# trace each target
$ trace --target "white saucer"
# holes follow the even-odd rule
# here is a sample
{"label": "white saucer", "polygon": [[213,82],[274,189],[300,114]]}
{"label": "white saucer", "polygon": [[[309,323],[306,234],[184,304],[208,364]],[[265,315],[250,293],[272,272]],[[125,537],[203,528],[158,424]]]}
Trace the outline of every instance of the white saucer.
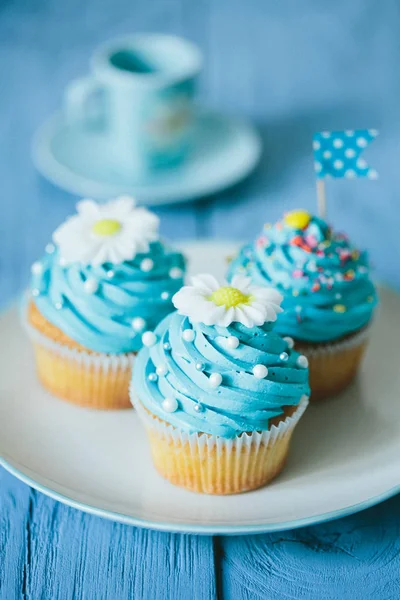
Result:
{"label": "white saucer", "polygon": [[261,153],[261,140],[254,128],[247,123],[237,119],[204,112],[198,118],[195,148],[185,164],[174,169],[166,169],[146,180],[138,181],[129,173],[117,172],[109,160],[110,153],[106,138],[101,134],[69,126],[60,113],[53,115],[38,131],[34,139],[32,150],[34,163],[41,174],[58,186],[78,195],[102,199],[128,193],[135,196],[140,202],[153,205],[191,200],[214,193],[234,184],[249,174],[258,161]]}
{"label": "white saucer", "polygon": [[[238,534],[281,530],[319,522],[346,515],[370,506],[400,491],[400,370],[398,366],[400,330],[400,295],[382,288],[380,314],[373,329],[371,344],[358,381],[350,390],[339,398],[309,408],[297,427],[286,470],[269,486],[253,492],[229,497],[214,497],[195,494],[175,487],[162,479],[153,468],[145,434],[134,411],[98,412],[78,408],[56,399],[44,392],[36,381],[31,348],[18,324],[17,308],[12,308],[0,318],[0,461],[10,472],[46,494],[76,508],[121,522],[164,530],[219,534]],[[184,247],[191,259],[192,272],[211,270],[220,277],[225,269],[225,257],[233,252],[230,244],[199,243]]]}

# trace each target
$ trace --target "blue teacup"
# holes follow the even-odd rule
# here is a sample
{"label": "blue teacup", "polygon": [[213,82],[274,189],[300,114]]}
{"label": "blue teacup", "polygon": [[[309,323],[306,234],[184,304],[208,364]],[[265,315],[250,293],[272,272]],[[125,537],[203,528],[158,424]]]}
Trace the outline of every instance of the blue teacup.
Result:
{"label": "blue teacup", "polygon": [[103,131],[109,140],[110,162],[114,167],[124,171],[128,170],[138,176],[160,167],[175,165],[183,161],[189,152],[193,140],[194,96],[196,80],[202,65],[202,58],[199,50],[191,43],[175,36],[154,34],[142,34],[114,39],[96,50],[91,62],[92,72],[88,77],[74,81],[68,86],[66,94],[66,108],[68,121],[75,126],[90,128],[96,132]]}

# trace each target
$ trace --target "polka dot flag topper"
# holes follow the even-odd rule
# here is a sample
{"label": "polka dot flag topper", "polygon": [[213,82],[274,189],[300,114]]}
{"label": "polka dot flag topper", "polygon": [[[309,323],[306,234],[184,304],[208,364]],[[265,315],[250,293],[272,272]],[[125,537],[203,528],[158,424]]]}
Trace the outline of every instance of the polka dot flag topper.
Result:
{"label": "polka dot flag topper", "polygon": [[363,150],[375,139],[378,134],[377,129],[361,129],[357,130],[334,131],[330,132],[327,131],[316,133],[313,138],[314,160],[315,171],[318,178],[322,179],[328,176],[339,178],[347,177],[345,178],[367,177],[371,179],[376,179],[378,175],[377,171],[369,167],[365,159],[361,157]]}

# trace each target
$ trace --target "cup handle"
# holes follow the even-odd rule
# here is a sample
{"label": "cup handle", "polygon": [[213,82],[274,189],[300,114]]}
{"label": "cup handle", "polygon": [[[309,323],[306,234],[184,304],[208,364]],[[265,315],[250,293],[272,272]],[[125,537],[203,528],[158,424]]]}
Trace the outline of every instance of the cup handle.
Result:
{"label": "cup handle", "polygon": [[65,94],[65,107],[67,119],[71,123],[77,123],[92,128],[103,128],[106,122],[105,105],[105,87],[92,76],[78,79],[73,81],[67,86]]}

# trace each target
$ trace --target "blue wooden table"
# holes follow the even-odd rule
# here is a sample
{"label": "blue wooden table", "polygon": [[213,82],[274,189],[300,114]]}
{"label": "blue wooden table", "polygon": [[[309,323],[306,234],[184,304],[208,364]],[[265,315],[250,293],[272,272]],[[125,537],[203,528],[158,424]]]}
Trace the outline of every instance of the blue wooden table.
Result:
{"label": "blue wooden table", "polygon": [[[198,203],[159,209],[164,233],[172,239],[183,232],[187,238],[212,237],[241,239],[255,235],[262,221],[277,218],[282,210],[297,207],[315,208],[315,198],[310,141],[315,129],[378,127],[382,133],[369,152],[369,158],[381,175],[379,182],[335,182],[328,186],[330,219],[371,251],[379,276],[400,288],[398,182],[400,55],[398,40],[400,13],[398,1],[339,0],[335,2],[275,0],[166,0],[67,0],[3,0],[0,4],[0,216],[0,300],[4,304],[25,287],[31,262],[40,254],[53,229],[71,210],[76,199],[41,180],[34,172],[30,158],[30,140],[35,129],[62,101],[63,90],[69,79],[85,73],[92,48],[109,36],[134,31],[160,31],[185,35],[202,46],[207,64],[201,83],[201,99],[214,107],[250,117],[258,124],[264,140],[265,154],[255,175],[232,190]],[[168,534],[132,528],[95,518],[52,501],[0,470],[0,599],[91,600],[222,598],[235,599],[382,600],[400,598],[400,498],[396,498],[350,518],[300,530],[259,536],[216,538]]]}

